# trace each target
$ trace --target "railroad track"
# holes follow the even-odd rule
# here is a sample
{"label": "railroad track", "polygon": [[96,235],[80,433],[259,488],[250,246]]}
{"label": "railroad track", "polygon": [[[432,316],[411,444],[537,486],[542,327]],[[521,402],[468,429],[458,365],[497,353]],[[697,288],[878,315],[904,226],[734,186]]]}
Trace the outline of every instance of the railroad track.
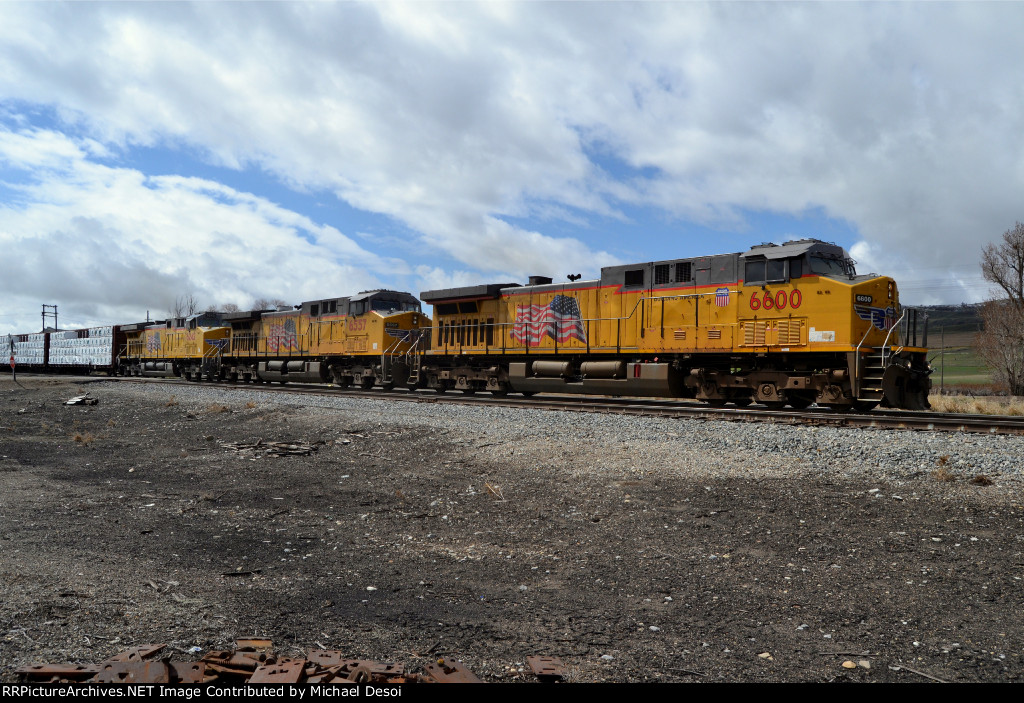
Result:
{"label": "railroad track", "polygon": [[470,405],[648,416],[781,424],[860,428],[955,432],[1001,435],[1024,435],[1024,417],[971,414],[956,414],[877,409],[867,413],[839,412],[823,408],[811,408],[803,410],[772,410],[755,406],[742,407],[712,407],[699,402],[682,399],[616,398],[593,396],[569,396],[551,395],[527,397],[514,394],[502,397],[482,393],[469,395],[460,393],[437,394],[429,391],[341,389],[333,386],[309,384],[298,385],[209,383],[166,379],[123,377],[89,377],[78,380],[83,383],[110,381],[196,387],[207,386],[229,391],[259,390],[265,392],[281,392],[421,403],[453,403]]}

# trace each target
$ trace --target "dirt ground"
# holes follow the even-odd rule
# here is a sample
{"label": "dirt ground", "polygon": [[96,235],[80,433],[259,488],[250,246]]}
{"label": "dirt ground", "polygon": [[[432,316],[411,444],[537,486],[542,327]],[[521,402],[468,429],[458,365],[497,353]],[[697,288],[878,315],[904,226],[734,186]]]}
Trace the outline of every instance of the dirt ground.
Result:
{"label": "dirt ground", "polygon": [[[95,662],[139,643],[169,642],[177,658],[195,658],[247,636],[270,637],[282,655],[322,648],[418,668],[439,656],[459,659],[486,681],[533,681],[524,660],[530,654],[556,655],[565,662],[571,681],[763,682],[768,681],[1009,681],[1024,675],[1024,510],[1016,499],[981,486],[955,488],[925,475],[914,486],[800,480],[683,480],[623,473],[621,479],[570,474],[552,457],[514,454],[500,466],[481,461],[471,442],[444,430],[375,423],[267,403],[232,402],[191,408],[158,391],[130,403],[113,391],[94,392],[98,406],[65,406],[61,403],[89,385],[25,378],[17,388],[6,375],[0,389],[0,681],[16,681],[15,669],[35,662]],[[276,457],[224,445],[257,440],[318,443],[312,455]]]}

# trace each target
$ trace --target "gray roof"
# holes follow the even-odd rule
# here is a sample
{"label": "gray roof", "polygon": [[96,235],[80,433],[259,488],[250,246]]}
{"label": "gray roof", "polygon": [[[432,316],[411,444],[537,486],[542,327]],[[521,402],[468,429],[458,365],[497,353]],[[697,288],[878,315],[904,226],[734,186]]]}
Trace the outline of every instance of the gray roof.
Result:
{"label": "gray roof", "polygon": [[763,256],[768,259],[781,259],[799,256],[805,253],[813,253],[833,257],[846,258],[846,253],[841,246],[814,239],[806,239],[802,240],[790,241],[781,245],[765,244],[753,246],[749,251],[740,254],[740,257],[746,258]]}

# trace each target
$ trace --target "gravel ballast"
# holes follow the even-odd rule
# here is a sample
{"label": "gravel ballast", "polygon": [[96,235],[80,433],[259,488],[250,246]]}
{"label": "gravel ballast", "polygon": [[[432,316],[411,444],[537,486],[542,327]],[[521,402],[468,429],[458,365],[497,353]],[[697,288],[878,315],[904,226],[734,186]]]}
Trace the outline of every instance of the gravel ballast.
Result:
{"label": "gravel ballast", "polygon": [[[576,681],[916,681],[926,675],[953,681],[1014,681],[1023,672],[1024,628],[1018,615],[1024,602],[1024,512],[1019,504],[1024,437],[853,429],[562,412],[280,393],[248,388],[90,383],[0,378],[0,579],[7,597],[0,607],[0,680],[14,680],[14,668],[44,661],[98,661],[133,644],[168,641],[183,657],[229,645],[237,636],[268,636],[286,653],[326,647],[358,657],[421,664],[444,652],[490,681],[530,680],[520,669],[529,654],[559,655]],[[249,448],[257,440],[312,445],[310,456],[273,456]],[[83,391],[100,400],[96,406],[63,406],[61,402]]]}

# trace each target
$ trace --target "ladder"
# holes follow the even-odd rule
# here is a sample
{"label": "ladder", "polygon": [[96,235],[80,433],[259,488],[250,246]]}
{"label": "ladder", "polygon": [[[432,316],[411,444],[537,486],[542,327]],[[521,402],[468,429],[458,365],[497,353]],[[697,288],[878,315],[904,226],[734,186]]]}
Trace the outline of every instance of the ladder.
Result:
{"label": "ladder", "polygon": [[859,358],[859,377],[857,381],[858,387],[856,396],[858,400],[864,401],[877,402],[882,400],[884,393],[882,382],[885,368],[884,350],[869,349],[867,354]]}

